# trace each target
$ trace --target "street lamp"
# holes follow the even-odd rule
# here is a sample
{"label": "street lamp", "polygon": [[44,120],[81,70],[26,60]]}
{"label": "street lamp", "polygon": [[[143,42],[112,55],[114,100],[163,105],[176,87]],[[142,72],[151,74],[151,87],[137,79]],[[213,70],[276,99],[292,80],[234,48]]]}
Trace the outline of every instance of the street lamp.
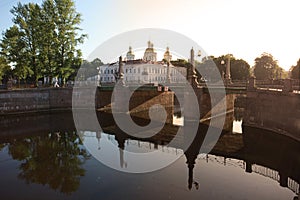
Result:
{"label": "street lamp", "polygon": [[[222,76],[223,82],[225,79],[225,72],[226,71],[222,70]],[[225,62],[222,58],[221,63],[221,65],[225,67],[223,68],[227,68],[223,65],[225,65]]]}

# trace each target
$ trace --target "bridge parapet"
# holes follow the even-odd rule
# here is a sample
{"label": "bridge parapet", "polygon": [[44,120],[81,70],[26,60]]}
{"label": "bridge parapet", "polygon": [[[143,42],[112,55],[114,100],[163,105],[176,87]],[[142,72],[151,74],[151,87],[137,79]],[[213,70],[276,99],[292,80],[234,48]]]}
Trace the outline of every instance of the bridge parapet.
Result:
{"label": "bridge parapet", "polygon": [[282,89],[268,89],[260,88],[255,85],[255,79],[252,83],[251,80],[247,89],[247,93],[245,113],[243,123],[246,126],[251,126],[265,129],[270,130],[277,132],[281,134],[287,135],[295,139],[300,140],[300,93],[294,92],[294,85],[293,80],[289,79],[285,79]]}

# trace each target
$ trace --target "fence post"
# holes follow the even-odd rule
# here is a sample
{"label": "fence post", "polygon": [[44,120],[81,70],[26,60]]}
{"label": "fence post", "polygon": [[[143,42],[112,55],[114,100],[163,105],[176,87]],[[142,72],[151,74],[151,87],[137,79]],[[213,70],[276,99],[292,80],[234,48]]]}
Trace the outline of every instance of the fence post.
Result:
{"label": "fence post", "polygon": [[249,83],[247,89],[247,90],[251,91],[252,89],[252,91],[255,90],[256,90],[256,78],[253,76],[249,78]]}

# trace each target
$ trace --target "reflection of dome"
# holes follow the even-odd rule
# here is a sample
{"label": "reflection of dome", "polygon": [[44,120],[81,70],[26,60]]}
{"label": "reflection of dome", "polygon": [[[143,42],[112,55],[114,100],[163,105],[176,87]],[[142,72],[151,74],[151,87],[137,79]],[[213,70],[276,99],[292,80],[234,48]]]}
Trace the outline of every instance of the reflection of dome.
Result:
{"label": "reflection of dome", "polygon": [[135,55],[134,55],[132,51],[132,47],[130,46],[129,45],[129,50],[126,55],[126,59],[129,60],[134,60]]}

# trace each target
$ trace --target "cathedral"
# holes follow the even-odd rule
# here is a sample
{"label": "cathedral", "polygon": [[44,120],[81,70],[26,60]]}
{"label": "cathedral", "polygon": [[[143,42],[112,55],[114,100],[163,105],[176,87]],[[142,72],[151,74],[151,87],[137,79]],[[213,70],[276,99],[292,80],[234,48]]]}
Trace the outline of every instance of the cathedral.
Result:
{"label": "cathedral", "polygon": [[[154,48],[154,44],[150,41],[148,41],[148,45],[145,51],[142,59],[135,59],[135,55],[131,46],[130,45],[125,57],[122,62],[124,73],[124,79],[125,83],[129,84],[140,83],[145,84],[149,83],[153,84],[168,83],[183,83],[186,79],[186,68],[177,66],[173,66],[171,63],[172,57],[169,47],[167,47],[165,52],[163,55],[163,61],[157,61],[157,54]],[[100,72],[99,70],[101,84],[115,83],[119,68],[119,61],[117,62],[100,66]]]}

